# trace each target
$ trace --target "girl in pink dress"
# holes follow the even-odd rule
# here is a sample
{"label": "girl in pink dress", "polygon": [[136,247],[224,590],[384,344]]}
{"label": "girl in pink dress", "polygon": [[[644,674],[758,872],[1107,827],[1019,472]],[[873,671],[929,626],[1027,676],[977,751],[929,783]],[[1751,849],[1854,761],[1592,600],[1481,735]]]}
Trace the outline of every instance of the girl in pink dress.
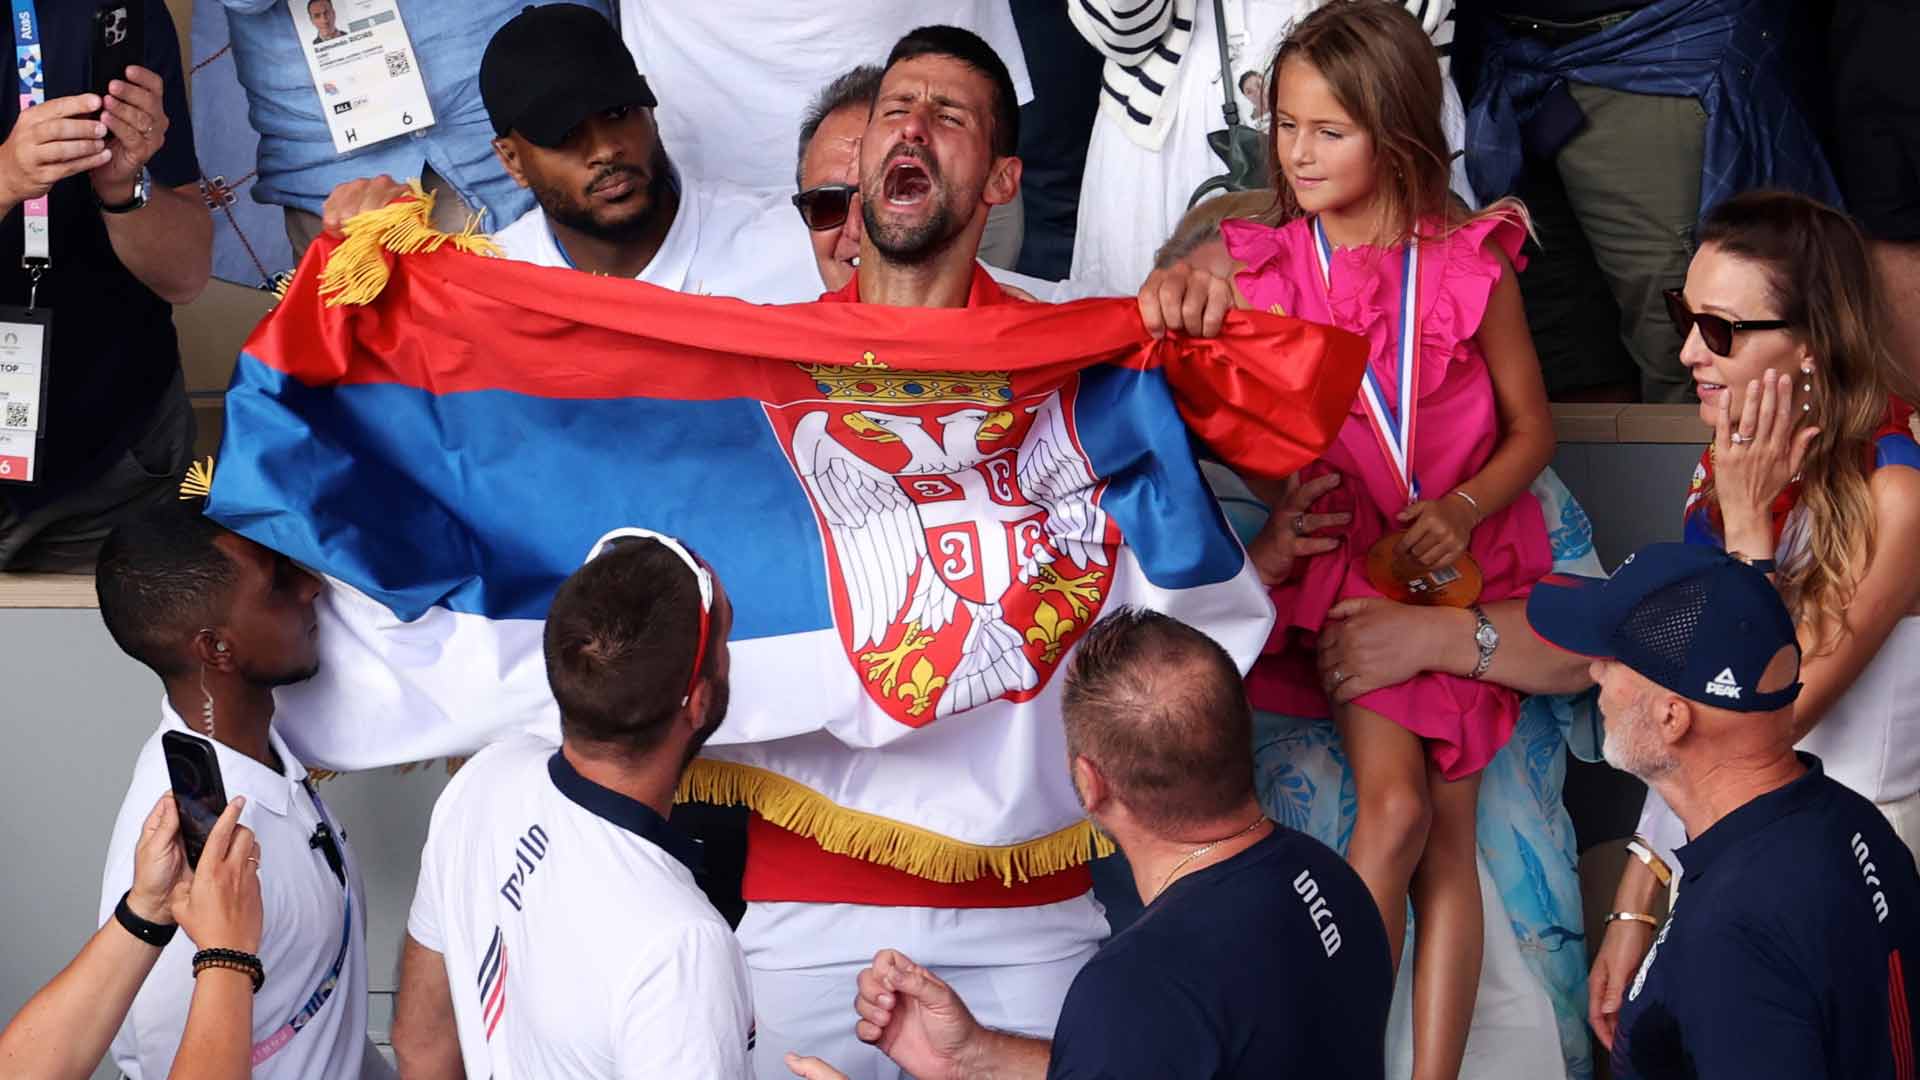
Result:
{"label": "girl in pink dress", "polygon": [[[1380,0],[1335,0],[1301,21],[1278,51],[1268,82],[1279,227],[1232,220],[1222,226],[1224,247],[1149,280],[1141,301],[1151,329],[1161,307],[1175,326],[1192,320],[1164,300],[1179,294],[1197,308],[1196,288],[1217,306],[1227,278],[1235,304],[1337,325],[1369,339],[1369,376],[1332,448],[1294,480],[1250,552],[1272,589],[1279,617],[1266,653],[1248,679],[1255,706],[1297,716],[1333,716],[1356,781],[1359,811],[1347,856],[1378,902],[1398,964],[1409,897],[1417,920],[1413,1002],[1414,1078],[1454,1078],[1460,1068],[1479,977],[1483,920],[1475,857],[1475,815],[1480,771],[1511,735],[1519,708],[1515,693],[1474,679],[1434,673],[1355,696],[1341,671],[1318,671],[1314,651],[1323,624],[1383,595],[1368,577],[1368,552],[1381,539],[1404,529],[1395,549],[1422,569],[1443,571],[1469,553],[1484,575],[1481,602],[1522,595],[1551,568],[1551,549],[1538,504],[1527,489],[1554,451],[1545,393],[1514,276],[1527,228],[1524,208],[1509,200],[1471,217],[1448,197],[1448,150],[1441,126],[1442,78],[1431,42],[1402,6]],[[1340,535],[1305,536],[1345,523]]]}

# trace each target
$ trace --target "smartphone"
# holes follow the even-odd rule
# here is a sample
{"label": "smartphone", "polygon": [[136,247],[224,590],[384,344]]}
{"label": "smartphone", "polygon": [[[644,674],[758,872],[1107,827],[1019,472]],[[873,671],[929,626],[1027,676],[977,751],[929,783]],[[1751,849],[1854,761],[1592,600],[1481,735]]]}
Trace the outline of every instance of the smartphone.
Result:
{"label": "smartphone", "polygon": [[211,830],[228,803],[213,745],[206,739],[180,732],[169,731],[162,734],[162,746],[177,807],[182,841],[189,867],[196,867]]}
{"label": "smartphone", "polygon": [[[126,68],[143,63],[144,55],[144,6],[141,0],[107,0],[94,11],[91,31],[88,88],[94,93],[105,97],[110,81],[116,79],[126,81]],[[114,138],[109,131],[107,139]]]}

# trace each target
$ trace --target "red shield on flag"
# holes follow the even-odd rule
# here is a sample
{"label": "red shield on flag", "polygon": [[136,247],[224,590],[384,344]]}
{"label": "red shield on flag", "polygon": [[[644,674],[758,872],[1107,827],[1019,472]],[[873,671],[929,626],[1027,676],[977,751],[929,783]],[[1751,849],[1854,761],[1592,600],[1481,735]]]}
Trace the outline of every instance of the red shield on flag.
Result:
{"label": "red shield on flag", "polygon": [[832,588],[835,621],[855,672],[876,704],[904,725],[916,726],[996,700],[1023,701],[1040,692],[1078,636],[1094,621],[1108,593],[1120,540],[1118,529],[1098,506],[1103,488],[1073,430],[1076,381],[1015,399],[1004,378],[946,373],[898,373],[870,367],[808,369],[823,397],[766,409],[815,510]]}

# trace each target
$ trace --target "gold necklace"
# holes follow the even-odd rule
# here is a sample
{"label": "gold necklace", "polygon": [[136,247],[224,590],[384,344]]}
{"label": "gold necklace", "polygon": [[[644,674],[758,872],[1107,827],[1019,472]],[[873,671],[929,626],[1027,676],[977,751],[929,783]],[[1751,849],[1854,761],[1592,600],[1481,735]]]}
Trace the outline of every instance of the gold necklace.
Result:
{"label": "gold necklace", "polygon": [[1234,834],[1208,843],[1194,850],[1181,859],[1168,873],[1148,901],[1149,905],[1155,901],[1171,883],[1178,872],[1194,860],[1208,853],[1221,845],[1238,839],[1252,832],[1269,819],[1263,813],[1245,828]]}

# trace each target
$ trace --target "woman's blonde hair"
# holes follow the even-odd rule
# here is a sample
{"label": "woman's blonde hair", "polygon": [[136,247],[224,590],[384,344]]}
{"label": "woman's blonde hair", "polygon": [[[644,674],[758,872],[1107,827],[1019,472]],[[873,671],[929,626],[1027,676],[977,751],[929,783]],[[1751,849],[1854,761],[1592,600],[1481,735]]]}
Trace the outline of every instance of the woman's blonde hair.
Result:
{"label": "woman's blonde hair", "polygon": [[[1526,224],[1525,210],[1516,200],[1504,199],[1470,217],[1449,192],[1451,153],[1441,121],[1444,79],[1433,42],[1403,5],[1392,0],[1331,0],[1295,25],[1277,51],[1267,76],[1267,114],[1274,117],[1279,105],[1280,70],[1287,61],[1298,58],[1311,65],[1327,83],[1341,106],[1373,140],[1378,182],[1376,191],[1390,234],[1375,239],[1385,247],[1403,244],[1413,237],[1421,222],[1440,222],[1447,232],[1478,216],[1515,215]],[[1280,170],[1279,156],[1272,138],[1268,142],[1276,192],[1266,223],[1283,224],[1304,213]]]}
{"label": "woman's blonde hair", "polygon": [[[1777,579],[1781,593],[1816,655],[1831,651],[1848,630],[1846,611],[1875,551],[1876,524],[1867,482],[1875,454],[1874,435],[1887,419],[1890,397],[1913,401],[1912,382],[1884,346],[1884,314],[1872,271],[1869,246],[1855,223],[1841,212],[1806,196],[1786,191],[1754,191],[1737,196],[1712,209],[1699,229],[1698,243],[1755,264],[1766,277],[1776,317],[1789,323],[1812,355],[1812,374],[1794,376],[1812,386],[1806,422],[1820,427],[1803,463],[1799,504],[1806,509],[1807,557],[1783,568]],[[1716,506],[1710,478],[1701,504]]]}

